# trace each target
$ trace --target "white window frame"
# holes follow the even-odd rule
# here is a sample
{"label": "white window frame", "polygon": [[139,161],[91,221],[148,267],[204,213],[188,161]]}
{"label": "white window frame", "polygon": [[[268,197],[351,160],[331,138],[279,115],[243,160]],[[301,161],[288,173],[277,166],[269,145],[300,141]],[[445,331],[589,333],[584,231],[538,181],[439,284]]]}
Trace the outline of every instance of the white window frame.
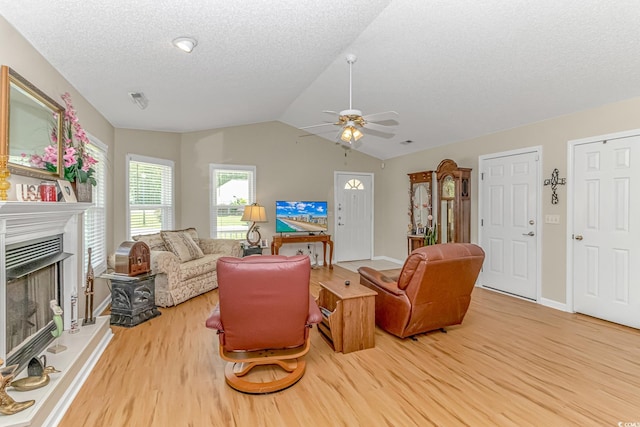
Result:
{"label": "white window frame", "polygon": [[132,162],[146,163],[170,167],[171,171],[171,187],[170,191],[171,195],[170,214],[171,217],[168,222],[165,222],[162,227],[164,229],[175,229],[175,169],[174,162],[170,160],[151,157],[134,154],[126,154],[126,161],[126,230],[127,236],[132,237],[131,232],[131,207],[129,193],[130,195],[130,178],[129,174],[131,161]]}
{"label": "white window frame", "polygon": [[[95,275],[97,276],[105,272],[107,268],[107,231],[106,227],[107,213],[106,205],[107,183],[107,178],[108,146],[92,135],[88,134],[90,145],[89,149],[98,153],[93,152],[91,153],[98,162],[94,167],[96,169],[95,178],[97,182],[96,186],[92,186],[92,206],[87,209],[84,215],[84,253],[83,257],[85,274],[88,263],[88,257],[87,248],[92,247],[92,265]],[[95,218],[95,223],[91,224],[90,218]],[[89,233],[89,228],[93,228],[95,233]]]}
{"label": "white window frame", "polygon": [[[210,198],[210,238],[217,238],[217,206],[218,208],[216,197],[217,190],[216,185],[216,177],[217,171],[244,171],[252,173],[252,179],[249,184],[248,205],[256,202],[256,183],[257,179],[256,166],[252,165],[218,164],[210,164],[209,170],[210,180],[209,190]],[[237,240],[244,240],[246,233],[248,230],[248,224],[242,230],[243,236]]]}

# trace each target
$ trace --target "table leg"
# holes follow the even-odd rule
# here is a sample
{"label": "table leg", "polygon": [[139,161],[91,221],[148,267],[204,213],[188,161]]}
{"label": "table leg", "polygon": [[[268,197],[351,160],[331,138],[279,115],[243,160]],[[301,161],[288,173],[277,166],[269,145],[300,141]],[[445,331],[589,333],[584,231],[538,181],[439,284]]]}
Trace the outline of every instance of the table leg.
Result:
{"label": "table leg", "polygon": [[282,244],[277,244],[276,242],[272,242],[271,247],[271,251],[272,255],[278,255],[279,253],[279,249],[281,245]]}
{"label": "table leg", "polygon": [[327,266],[326,255],[326,246],[327,242],[325,241],[323,241],[323,265],[326,266]]}
{"label": "table leg", "polygon": [[332,240],[328,240],[329,248],[330,246],[329,263],[329,268],[332,269],[333,269],[332,261],[333,257],[333,242]]}

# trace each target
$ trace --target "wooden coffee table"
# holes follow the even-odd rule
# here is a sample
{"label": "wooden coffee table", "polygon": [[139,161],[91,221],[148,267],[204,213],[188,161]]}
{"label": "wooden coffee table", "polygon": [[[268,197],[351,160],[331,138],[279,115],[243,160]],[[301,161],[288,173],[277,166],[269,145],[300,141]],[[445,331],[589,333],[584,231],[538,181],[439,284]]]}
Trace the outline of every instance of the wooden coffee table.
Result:
{"label": "wooden coffee table", "polygon": [[344,280],[333,279],[328,281],[320,282],[321,289],[317,301],[323,314],[323,321],[317,325],[322,336],[335,351],[346,353],[374,347],[375,343],[374,337],[375,331],[375,300],[376,292],[358,283],[352,282],[346,286]]}

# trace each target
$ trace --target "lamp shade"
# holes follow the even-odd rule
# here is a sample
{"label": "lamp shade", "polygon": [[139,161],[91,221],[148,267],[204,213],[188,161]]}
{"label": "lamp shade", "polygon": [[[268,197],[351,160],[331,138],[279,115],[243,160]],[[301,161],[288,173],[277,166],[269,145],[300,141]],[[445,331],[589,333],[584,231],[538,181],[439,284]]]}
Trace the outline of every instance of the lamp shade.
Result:
{"label": "lamp shade", "polygon": [[265,210],[264,206],[261,206],[256,203],[245,206],[241,221],[262,222],[267,222],[266,210]]}

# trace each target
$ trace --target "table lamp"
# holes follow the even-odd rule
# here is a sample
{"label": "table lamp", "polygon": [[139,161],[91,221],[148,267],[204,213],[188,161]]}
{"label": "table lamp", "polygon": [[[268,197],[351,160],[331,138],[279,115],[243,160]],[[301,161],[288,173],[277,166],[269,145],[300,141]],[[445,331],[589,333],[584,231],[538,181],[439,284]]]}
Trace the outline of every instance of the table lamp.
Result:
{"label": "table lamp", "polygon": [[[252,203],[254,204],[245,206],[241,221],[253,222],[247,233],[246,239],[250,246],[258,246],[260,242],[261,238],[259,231],[259,226],[256,225],[256,223],[267,222],[266,211],[264,207],[257,204],[258,203]],[[258,237],[254,240],[251,240],[252,233]]]}

